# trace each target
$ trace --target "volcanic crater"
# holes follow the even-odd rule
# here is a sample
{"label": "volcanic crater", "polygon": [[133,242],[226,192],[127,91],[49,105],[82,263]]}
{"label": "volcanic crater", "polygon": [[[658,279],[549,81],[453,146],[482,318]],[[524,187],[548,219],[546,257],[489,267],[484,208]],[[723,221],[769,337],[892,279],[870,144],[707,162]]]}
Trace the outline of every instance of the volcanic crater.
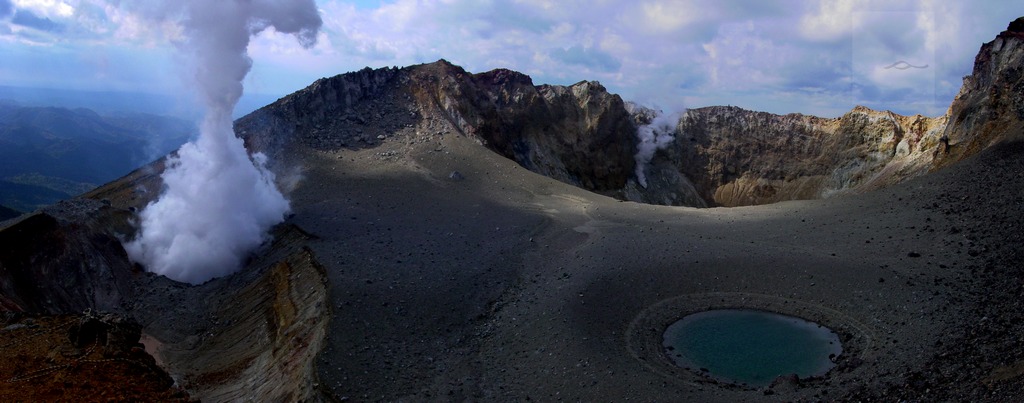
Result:
{"label": "volcanic crater", "polygon": [[[773,115],[730,108],[700,108],[682,115],[673,147],[654,154],[646,188],[635,183],[636,128],[650,119],[593,81],[567,86],[534,85],[526,75],[504,70],[472,74],[445,61],[397,69],[366,70],[323,79],[235,122],[250,151],[268,154],[293,211],[238,273],[191,287],[150,273],[129,261],[120,242],[134,235],[133,215],[160,194],[162,160],[79,197],[0,224],[0,305],[5,313],[0,343],[26,345],[25,328],[60,332],[98,319],[91,312],[105,311],[106,326],[142,329],[119,341],[87,339],[110,353],[105,357],[156,371],[153,399],[252,400],[651,400],[662,401],[853,400],[1011,400],[1024,394],[1024,310],[1021,306],[1024,193],[1024,99],[1011,90],[1021,85],[1022,34],[1012,28],[982,47],[970,77],[944,118],[906,117],[858,108],[838,119]],[[761,388],[731,385],[672,366],[659,339],[667,326],[687,313],[720,308],[755,308],[801,317],[836,329],[844,344],[835,369],[822,377],[792,379]],[[102,352],[58,337],[19,355],[50,358],[31,368],[1,368],[0,380],[16,392],[38,390],[56,377],[94,379]],[[81,386],[69,381],[47,398],[72,398]],[[124,378],[92,388],[115,390]],[[798,139],[801,152],[785,151]]]}

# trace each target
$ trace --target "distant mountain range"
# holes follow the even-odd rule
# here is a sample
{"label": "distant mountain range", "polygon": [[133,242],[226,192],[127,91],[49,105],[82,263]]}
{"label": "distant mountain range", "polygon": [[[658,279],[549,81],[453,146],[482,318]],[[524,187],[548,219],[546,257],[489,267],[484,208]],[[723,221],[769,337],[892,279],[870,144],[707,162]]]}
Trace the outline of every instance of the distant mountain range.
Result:
{"label": "distant mountain range", "polygon": [[133,113],[102,115],[88,109],[70,109],[54,107],[25,107],[7,103],[0,105],[0,205],[26,212],[82,193],[125,174],[174,150],[186,141],[197,130],[191,121],[149,114]]}
{"label": "distant mountain range", "polygon": [[[88,108],[101,114],[120,113],[141,113],[168,116],[191,120],[197,120],[203,112],[187,94],[174,95],[116,91],[94,91],[6,86],[0,85],[0,104],[34,107]],[[242,116],[258,108],[275,101],[280,96],[269,94],[255,94],[247,93],[242,96],[235,110],[235,117]]]}

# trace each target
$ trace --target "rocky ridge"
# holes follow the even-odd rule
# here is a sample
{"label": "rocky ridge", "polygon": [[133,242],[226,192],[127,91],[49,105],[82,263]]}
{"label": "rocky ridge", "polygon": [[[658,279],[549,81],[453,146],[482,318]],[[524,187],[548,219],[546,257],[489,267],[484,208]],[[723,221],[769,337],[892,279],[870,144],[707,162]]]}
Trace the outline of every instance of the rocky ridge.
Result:
{"label": "rocky ridge", "polygon": [[412,143],[436,142],[454,127],[458,134],[472,137],[496,152],[535,172],[590,190],[602,193],[613,192],[625,185],[634,168],[632,158],[635,148],[632,135],[635,126],[620,97],[609,93],[599,83],[585,81],[569,86],[534,85],[527,75],[503,69],[473,75],[443,59],[434,63],[403,68],[368,69],[318,80],[308,87],[238,120],[235,130],[246,139],[250,148],[276,154],[283,142],[294,141],[319,150],[360,149],[378,146],[389,139]]}
{"label": "rocky ridge", "polygon": [[296,141],[319,150],[361,149],[376,147],[387,141],[432,142],[452,132],[474,138],[492,150],[537,173],[589,190],[616,198],[654,204],[696,206],[738,206],[827,197],[843,193],[862,192],[898,183],[959,161],[1001,141],[1020,137],[1024,108],[1024,83],[1021,79],[1024,34],[1012,27],[981,47],[974,69],[947,114],[939,117],[909,116],[858,106],[837,119],[796,114],[780,115],[722,106],[689,109],[680,116],[672,142],[656,152],[648,165],[643,167],[648,186],[639,185],[636,174],[637,128],[652,121],[655,111],[628,105],[597,82],[583,81],[570,86],[535,85],[528,76],[504,68],[474,75],[445,61],[402,68],[367,69],[320,80],[237,121],[236,129],[254,149],[275,153],[285,142]]}

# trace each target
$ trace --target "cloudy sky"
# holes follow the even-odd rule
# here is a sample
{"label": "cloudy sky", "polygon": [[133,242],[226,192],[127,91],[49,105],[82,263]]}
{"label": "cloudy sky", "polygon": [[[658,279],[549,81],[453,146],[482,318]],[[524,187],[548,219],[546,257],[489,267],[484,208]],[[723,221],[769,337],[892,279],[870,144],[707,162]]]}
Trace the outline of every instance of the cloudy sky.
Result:
{"label": "cloudy sky", "polygon": [[[969,72],[980,44],[992,40],[1011,20],[1024,15],[1024,1],[881,0],[873,1],[591,0],[587,1],[559,0],[317,0],[324,26],[314,49],[303,49],[293,37],[265,30],[249,47],[254,66],[245,83],[247,92],[282,95],[301,89],[316,79],[367,67],[402,66],[446,59],[474,73],[502,67],[528,73],[536,83],[568,84],[595,79],[625,99],[668,110],[714,105],[731,105],[777,113],[796,112],[837,117],[857,104],[909,114],[941,115]],[[0,85],[174,94],[187,87],[189,72],[178,48],[180,30],[172,23],[152,24],[116,6],[121,0],[0,0]]]}

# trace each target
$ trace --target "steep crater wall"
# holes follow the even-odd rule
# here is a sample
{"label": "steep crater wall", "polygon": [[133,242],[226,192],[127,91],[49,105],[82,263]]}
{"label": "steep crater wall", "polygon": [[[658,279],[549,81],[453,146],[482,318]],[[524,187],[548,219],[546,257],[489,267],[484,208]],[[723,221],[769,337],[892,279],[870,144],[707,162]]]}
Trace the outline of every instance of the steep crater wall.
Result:
{"label": "steep crater wall", "polygon": [[[734,107],[709,107],[689,110],[680,118],[676,131],[676,141],[656,155],[652,165],[662,160],[677,168],[680,174],[691,179],[700,197],[710,205],[735,206],[771,203],[786,200],[822,198],[838,193],[864,190],[895,183],[925,171],[929,166],[945,124],[945,117],[905,116],[858,107],[839,118],[822,118],[798,114],[780,115],[749,111]],[[675,190],[654,186],[647,189],[647,193],[670,192]]]}
{"label": "steep crater wall", "polygon": [[440,117],[460,134],[475,138],[492,150],[538,173],[596,192],[610,193],[625,186],[634,168],[632,156],[635,151],[634,124],[620,97],[609,93],[598,83],[584,81],[571,86],[534,86],[530,78],[520,73],[501,69],[473,75],[459,67],[442,60],[434,63],[400,68],[366,69],[319,80],[301,90],[238,120],[234,127],[251,149],[277,155],[294,141],[318,150],[360,149],[374,147],[411,129],[413,137],[444,135],[446,131],[434,133],[418,129],[430,126],[423,121]]}
{"label": "steep crater wall", "polygon": [[[1024,64],[1024,23],[1019,19],[993,41],[982,45],[973,70],[944,117],[906,116],[859,106],[839,118],[823,118],[798,114],[779,115],[720,106],[691,109],[680,115],[671,144],[660,146],[648,162],[637,163],[638,129],[655,118],[652,110],[629,106],[596,82],[583,81],[570,86],[535,85],[528,76],[504,68],[474,75],[445,61],[402,68],[367,69],[323,79],[237,121],[236,127],[251,149],[274,153],[294,141],[321,150],[373,148],[395,137],[425,138],[449,134],[447,129],[434,132],[422,128],[444,127],[474,139],[531,171],[608,196],[645,203],[702,207],[756,205],[788,200],[821,198],[851,192],[861,192],[891,185],[959,161],[1003,140],[1022,137],[1024,110],[1024,84],[1020,77]],[[430,119],[444,120],[444,125],[429,124]]]}

